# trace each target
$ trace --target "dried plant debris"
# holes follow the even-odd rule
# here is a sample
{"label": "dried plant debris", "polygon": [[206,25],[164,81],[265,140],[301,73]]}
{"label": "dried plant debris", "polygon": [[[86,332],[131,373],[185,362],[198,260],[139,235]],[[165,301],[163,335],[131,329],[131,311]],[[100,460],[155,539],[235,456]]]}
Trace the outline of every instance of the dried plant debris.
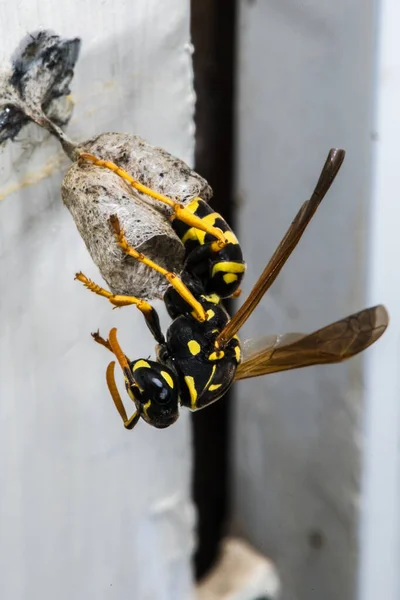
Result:
{"label": "dried plant debris", "polygon": [[62,199],[70,212],[93,260],[112,292],[137,296],[149,299],[161,297],[168,284],[161,275],[122,253],[116,242],[108,222],[110,214],[117,214],[130,244],[169,270],[179,272],[183,267],[184,248],[169,223],[170,208],[135,190],[113,172],[101,167],[79,160],[79,154],[84,151],[115,163],[144,185],[185,204],[198,195],[208,202],[213,193],[207,182],[180,160],[160,148],[154,147],[137,136],[123,133],[104,133],[88,141],[76,142],[70,140],[63,130],[71,115],[72,107],[66,101],[80,47],[80,39],[66,40],[47,30],[27,35],[13,55],[10,69],[0,74],[0,143],[14,138],[29,120],[46,129],[59,140],[66,154],[73,162],[62,183]]}
{"label": "dried plant debris", "polygon": [[[71,213],[91,256],[113,293],[132,295],[149,299],[162,296],[168,282],[156,272],[123,253],[117,245],[108,222],[109,215],[115,214],[119,217],[129,244],[141,251],[151,259],[171,271],[181,271],[184,252],[183,245],[169,224],[170,209],[162,204],[137,191],[113,172],[84,161],[78,161],[71,166],[62,183],[62,198]],[[172,197],[185,204],[195,197],[200,196],[207,201],[213,193],[207,182],[180,160],[172,156],[164,150],[150,145],[138,136],[119,133],[105,133],[81,144],[80,149],[117,164],[142,183],[160,193]]]}
{"label": "dried plant debris", "polygon": [[27,122],[34,120],[40,125],[52,130],[52,125],[63,126],[67,124],[72,114],[72,103],[67,103],[66,96],[70,93],[69,86],[73,76],[73,70],[79,55],[80,45],[80,39],[66,40],[49,31],[40,31],[26,35],[11,58],[11,67],[1,74],[0,85],[0,143],[9,139],[13,140]]}

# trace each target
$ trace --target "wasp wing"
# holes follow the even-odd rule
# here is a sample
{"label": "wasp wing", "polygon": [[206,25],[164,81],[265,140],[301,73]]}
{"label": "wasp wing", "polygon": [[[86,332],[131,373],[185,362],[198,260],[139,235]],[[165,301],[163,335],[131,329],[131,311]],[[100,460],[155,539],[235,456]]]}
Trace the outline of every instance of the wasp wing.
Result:
{"label": "wasp wing", "polygon": [[380,305],[360,311],[310,334],[291,333],[282,335],[274,335],[263,338],[263,348],[258,341],[249,352],[250,346],[244,348],[243,362],[237,368],[235,380],[240,380],[286,370],[290,370],[312,365],[336,363],[341,362],[364,350],[380,338],[387,326],[389,321],[388,314],[384,306]]}
{"label": "wasp wing", "polygon": [[218,336],[217,342],[220,347],[224,346],[240,329],[259,303],[266,292],[273,283],[296,246],[315,212],[328,191],[340,168],[345,156],[344,150],[332,149],[329,153],[311,198],[303,204],[282,240],[244,303]]}

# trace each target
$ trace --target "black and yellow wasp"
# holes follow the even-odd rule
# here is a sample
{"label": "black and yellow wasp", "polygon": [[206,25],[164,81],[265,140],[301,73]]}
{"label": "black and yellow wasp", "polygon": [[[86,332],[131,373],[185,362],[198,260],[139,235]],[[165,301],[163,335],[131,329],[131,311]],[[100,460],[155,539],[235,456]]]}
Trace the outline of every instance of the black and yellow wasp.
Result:
{"label": "black and yellow wasp", "polygon": [[234,381],[312,365],[342,362],[370,346],[383,334],[389,322],[385,307],[381,305],[363,310],[309,334],[272,335],[247,345],[243,357],[238,332],[277,277],[337,175],[345,155],[343,150],[331,149],[311,198],[303,204],[281,242],[241,308],[231,320],[222,303],[222,299],[238,295],[240,283],[245,271],[245,265],[238,241],[226,222],[198,197],[185,206],[142,185],[116,165],[85,153],[80,154],[82,159],[112,170],[137,189],[170,206],[173,210],[172,225],[185,247],[185,262],[181,275],[169,272],[130,246],[115,215],[109,219],[118,243],[124,253],[156,270],[167,278],[169,285],[163,297],[167,310],[173,320],[164,338],[156,310],[145,300],[130,296],[115,295],[97,285],[79,272],[76,276],[90,291],[107,298],[114,306],[137,305],[157,343],[155,361],[142,358],[131,362],[119,346],[115,329],[111,330],[107,340],[96,333],[93,338],[113,353],[121,366],[127,391],[137,410],[128,418],[116,385],[114,375],[115,361],[109,364],[106,375],[107,383],[115,405],[127,429],[132,429],[141,417],[148,423],[158,428],[168,427],[178,419],[180,405],[197,411],[222,397]]}

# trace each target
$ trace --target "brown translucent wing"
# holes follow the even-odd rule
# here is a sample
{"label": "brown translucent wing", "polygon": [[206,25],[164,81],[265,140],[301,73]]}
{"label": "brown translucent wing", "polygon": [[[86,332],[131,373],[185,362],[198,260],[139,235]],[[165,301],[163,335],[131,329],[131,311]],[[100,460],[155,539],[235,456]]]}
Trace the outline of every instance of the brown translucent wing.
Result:
{"label": "brown translucent wing", "polygon": [[304,231],[330,187],[338,172],[345,156],[344,150],[336,149],[331,149],[320,175],[318,182],[310,199],[304,203],[263,272],[244,303],[217,338],[217,342],[222,348],[237,333],[254,310],[266,292],[275,280],[287,260],[299,241]]}
{"label": "brown translucent wing", "polygon": [[276,372],[320,364],[325,364],[341,362],[363,351],[380,338],[387,326],[389,321],[388,314],[384,306],[380,305],[360,311],[310,334],[302,334],[292,333],[278,336],[274,335],[264,339],[264,347],[260,349],[254,348],[248,357],[245,351],[243,362],[238,366],[235,379],[239,380],[259,376]]}

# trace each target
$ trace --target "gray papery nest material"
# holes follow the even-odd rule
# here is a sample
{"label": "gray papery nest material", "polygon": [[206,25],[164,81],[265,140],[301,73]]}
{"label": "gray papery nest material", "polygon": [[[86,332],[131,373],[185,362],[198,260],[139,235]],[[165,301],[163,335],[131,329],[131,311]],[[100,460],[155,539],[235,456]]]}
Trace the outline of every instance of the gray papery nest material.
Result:
{"label": "gray papery nest material", "polygon": [[194,197],[199,196],[207,202],[211,197],[212,191],[208,183],[185,163],[162,149],[152,146],[136,135],[120,133],[103,133],[90,140],[76,143],[69,139],[61,128],[68,123],[72,113],[72,106],[65,97],[70,93],[69,86],[80,49],[80,39],[65,40],[50,31],[40,31],[25,37],[12,57],[11,68],[0,75],[0,143],[14,139],[24,125],[31,121],[46,129],[59,140],[66,154],[73,162],[62,182],[62,200],[69,210],[92,258],[113,293],[132,295],[148,299],[161,298],[168,283],[161,275],[123,253],[117,244],[107,219],[112,214],[117,214],[129,244],[169,270],[178,272],[182,269],[184,252],[183,245],[172,229],[168,219],[171,209],[137,191],[116,174],[104,168],[77,159],[80,152],[84,151],[115,163],[145,185],[186,205]]}

